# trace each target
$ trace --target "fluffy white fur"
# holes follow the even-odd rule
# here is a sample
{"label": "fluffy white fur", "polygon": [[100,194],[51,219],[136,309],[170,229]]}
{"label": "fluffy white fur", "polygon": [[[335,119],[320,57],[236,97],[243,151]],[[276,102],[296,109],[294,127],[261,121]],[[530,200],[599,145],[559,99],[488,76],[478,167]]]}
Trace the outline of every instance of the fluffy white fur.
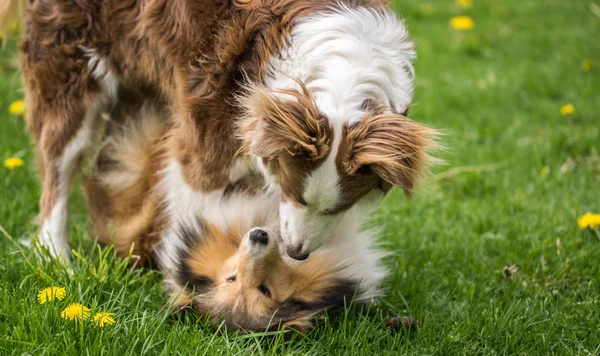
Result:
{"label": "fluffy white fur", "polygon": [[40,244],[49,250],[50,255],[66,262],[70,261],[69,254],[67,227],[68,212],[67,205],[67,198],[61,196],[56,203],[45,221],[43,221],[39,234],[39,240]]}
{"label": "fluffy white fur", "polygon": [[185,247],[184,243],[179,235],[179,227],[184,226],[192,228],[197,227],[198,217],[209,213],[218,206],[220,200],[223,194],[223,190],[218,190],[208,193],[195,192],[186,184],[181,172],[181,165],[175,160],[169,161],[161,173],[162,177],[158,187],[164,196],[165,213],[168,219],[168,226],[162,237],[158,248],[158,257],[162,270],[170,270],[176,263],[179,259],[178,252]]}
{"label": "fluffy white fur", "polygon": [[267,81],[267,86],[272,89],[299,88],[293,78],[300,78],[314,94],[319,109],[323,110],[325,115],[338,113],[340,120],[353,122],[362,118],[361,103],[367,98],[383,100],[385,104],[391,104],[400,113],[411,102],[414,84],[414,71],[412,62],[416,55],[404,24],[391,12],[381,12],[364,8],[343,8],[337,13],[312,16],[301,21],[292,32],[289,46],[284,50],[281,57],[276,57],[270,65],[274,77]]}
{"label": "fluffy white fur", "polygon": [[378,248],[377,243],[378,230],[364,230],[363,225],[365,220],[364,215],[359,211],[358,207],[353,207],[345,214],[332,235],[332,238],[311,255],[318,255],[335,256],[330,260],[335,260],[340,268],[340,272],[346,277],[360,280],[360,287],[364,292],[360,297],[361,300],[371,299],[380,296],[380,290],[381,282],[387,274],[385,268],[381,266],[382,258],[388,254]]}

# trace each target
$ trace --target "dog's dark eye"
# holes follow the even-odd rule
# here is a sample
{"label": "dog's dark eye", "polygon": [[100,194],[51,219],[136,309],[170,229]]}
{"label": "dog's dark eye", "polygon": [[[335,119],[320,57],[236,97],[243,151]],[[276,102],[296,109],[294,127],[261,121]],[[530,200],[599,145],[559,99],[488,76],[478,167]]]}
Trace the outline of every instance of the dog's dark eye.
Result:
{"label": "dog's dark eye", "polygon": [[229,282],[234,282],[236,280],[236,276],[231,276],[227,278],[226,281]]}
{"label": "dog's dark eye", "polygon": [[261,284],[259,287],[259,289],[265,296],[270,297],[271,295],[271,294],[270,290],[263,285]]}

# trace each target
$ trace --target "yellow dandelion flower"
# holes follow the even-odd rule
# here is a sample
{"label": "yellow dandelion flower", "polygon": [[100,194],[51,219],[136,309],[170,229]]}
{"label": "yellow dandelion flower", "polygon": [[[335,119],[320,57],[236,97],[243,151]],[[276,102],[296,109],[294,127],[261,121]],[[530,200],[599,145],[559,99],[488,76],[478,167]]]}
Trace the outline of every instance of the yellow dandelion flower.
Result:
{"label": "yellow dandelion flower", "polygon": [[18,157],[10,157],[4,161],[4,166],[7,168],[12,170],[13,169],[23,166],[24,163],[22,159]]}
{"label": "yellow dandelion flower", "polygon": [[560,108],[560,114],[564,116],[570,115],[574,113],[575,109],[575,108],[573,104],[566,104]]}
{"label": "yellow dandelion flower", "polygon": [[589,72],[591,70],[592,64],[591,60],[589,59],[584,59],[582,63],[582,70],[585,72]]}
{"label": "yellow dandelion flower", "polygon": [[63,300],[65,295],[65,289],[61,287],[47,287],[39,292],[37,296],[37,297],[39,304],[44,304],[47,302],[54,300],[54,299]]}
{"label": "yellow dandelion flower", "polygon": [[453,17],[450,21],[450,26],[455,29],[461,31],[465,31],[473,29],[475,24],[473,19],[467,16],[455,16],[457,17]]}
{"label": "yellow dandelion flower", "polygon": [[471,9],[473,5],[471,0],[455,0],[456,5],[462,8],[467,9]]}
{"label": "yellow dandelion flower", "polygon": [[587,212],[587,213],[578,218],[577,222],[580,228],[583,229],[589,228],[593,230],[596,230],[600,225],[600,214],[590,213],[592,212]]}
{"label": "yellow dandelion flower", "polygon": [[430,3],[422,3],[420,6],[420,10],[423,14],[428,15],[434,14],[435,10],[434,6]]}
{"label": "yellow dandelion flower", "polygon": [[112,325],[116,322],[115,321],[112,316],[112,313],[102,312],[98,312],[93,316],[93,320],[96,324],[99,327],[103,327],[106,325]]}
{"label": "yellow dandelion flower", "polygon": [[15,100],[9,107],[9,112],[14,115],[23,115],[25,112],[25,104],[23,100]]}
{"label": "yellow dandelion flower", "polygon": [[90,309],[87,307],[79,303],[72,303],[61,312],[61,317],[65,319],[71,320],[78,321],[84,320],[88,318],[90,314]]}

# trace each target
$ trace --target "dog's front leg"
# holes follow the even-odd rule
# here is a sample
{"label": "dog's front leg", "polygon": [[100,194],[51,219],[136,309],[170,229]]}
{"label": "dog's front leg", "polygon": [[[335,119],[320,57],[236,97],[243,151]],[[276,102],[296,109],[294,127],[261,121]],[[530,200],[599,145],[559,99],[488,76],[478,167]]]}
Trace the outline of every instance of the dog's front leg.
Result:
{"label": "dog's front leg", "polygon": [[[51,255],[68,263],[69,253],[67,234],[68,196],[74,173],[78,170],[84,151],[92,144],[97,125],[100,111],[106,108],[119,85],[117,78],[109,72],[107,59],[101,59],[92,51],[85,50],[80,44],[85,41],[78,34],[90,36],[91,29],[83,26],[81,32],[67,27],[79,22],[74,20],[65,24],[47,19],[46,5],[35,4],[41,6],[32,6],[28,19],[32,22],[21,45],[22,53],[21,65],[28,119],[28,130],[36,143],[38,161],[42,175],[42,191],[40,201],[39,220],[41,224],[38,237],[41,245],[47,247]],[[52,7],[52,14],[58,16],[63,7],[57,5]],[[65,31],[71,35],[65,37],[60,34]]]}
{"label": "dog's front leg", "polygon": [[40,244],[48,249],[51,255],[65,262],[69,262],[69,252],[67,232],[68,197],[73,176],[79,167],[84,152],[92,143],[96,127],[100,100],[95,99],[99,96],[90,93],[92,100],[69,98],[69,103],[44,101],[36,91],[30,89],[26,77],[26,93],[30,130],[37,142],[37,152],[42,175],[42,192],[39,205],[40,209],[39,217],[41,225],[38,236]]}
{"label": "dog's front leg", "polygon": [[[70,127],[61,126],[62,121],[56,120],[59,124],[54,126],[55,122],[49,122],[42,132],[39,148],[39,153],[41,157],[43,179],[40,206],[41,227],[39,233],[39,242],[47,248],[52,256],[68,262],[69,258],[68,235],[67,236],[68,197],[73,176],[79,167],[84,151],[93,142],[94,126],[97,112],[92,107],[84,116],[79,128],[75,130]],[[61,140],[68,141],[62,144]]]}

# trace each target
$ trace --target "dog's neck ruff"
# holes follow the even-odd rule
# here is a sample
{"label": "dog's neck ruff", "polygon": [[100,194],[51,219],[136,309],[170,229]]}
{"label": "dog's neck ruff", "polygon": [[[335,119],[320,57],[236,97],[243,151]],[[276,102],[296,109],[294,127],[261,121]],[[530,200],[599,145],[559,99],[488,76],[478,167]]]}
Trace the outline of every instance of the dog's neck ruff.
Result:
{"label": "dog's neck ruff", "polygon": [[361,119],[364,114],[361,105],[365,99],[374,99],[392,107],[398,112],[403,112],[412,100],[414,73],[412,61],[415,57],[413,43],[409,40],[405,26],[392,12],[361,7],[353,8],[342,6],[336,12],[312,15],[298,21],[292,30],[288,44],[282,51],[280,56],[274,56],[269,67],[270,76],[266,79],[266,86],[271,90],[292,89],[300,89],[297,79],[304,83],[313,94],[317,105],[322,114],[331,121],[342,121],[351,124]]}

